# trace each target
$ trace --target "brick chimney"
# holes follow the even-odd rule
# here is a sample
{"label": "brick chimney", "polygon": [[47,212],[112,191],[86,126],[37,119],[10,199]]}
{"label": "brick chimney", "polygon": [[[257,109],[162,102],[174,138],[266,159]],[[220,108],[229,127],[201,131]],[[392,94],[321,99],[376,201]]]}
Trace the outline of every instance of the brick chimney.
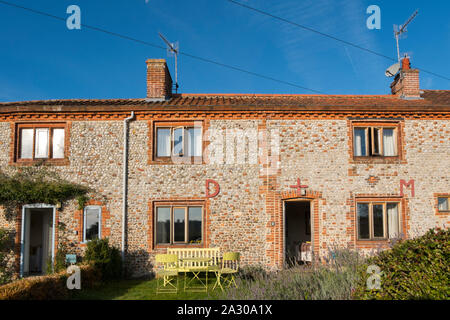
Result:
{"label": "brick chimney", "polygon": [[172,79],[166,63],[166,59],[149,59],[146,61],[147,67],[147,97],[148,99],[157,101],[166,100],[170,98],[172,94]]}
{"label": "brick chimney", "polygon": [[419,69],[411,69],[410,64],[410,60],[407,56],[402,59],[401,64],[401,69],[399,73],[395,76],[394,80],[390,86],[392,94],[399,97],[403,99],[420,99],[419,74]]}

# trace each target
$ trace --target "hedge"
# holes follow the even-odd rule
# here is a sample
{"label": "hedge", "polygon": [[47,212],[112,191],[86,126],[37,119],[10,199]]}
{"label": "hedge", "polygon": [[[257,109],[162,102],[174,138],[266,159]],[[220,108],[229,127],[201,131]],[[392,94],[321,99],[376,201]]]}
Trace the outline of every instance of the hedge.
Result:
{"label": "hedge", "polygon": [[[59,273],[43,276],[29,277],[15,281],[0,287],[0,300],[60,300],[69,298],[72,292],[77,289],[69,290],[66,283],[67,279],[70,275],[65,271]],[[96,268],[90,265],[80,265],[81,275],[81,290],[95,287],[101,284],[101,272]]]}
{"label": "hedge", "polygon": [[[442,230],[437,230],[431,229],[423,236],[416,238],[402,241],[396,244],[389,250],[384,251],[369,259],[366,265],[361,268],[360,273],[361,277],[358,285],[354,293],[354,298],[359,299],[388,299],[403,300],[420,299],[445,300],[450,299],[450,229]],[[369,276],[366,271],[368,265],[375,265],[379,267],[382,273],[380,278],[381,282],[380,290],[373,289],[367,290],[367,280]]]}

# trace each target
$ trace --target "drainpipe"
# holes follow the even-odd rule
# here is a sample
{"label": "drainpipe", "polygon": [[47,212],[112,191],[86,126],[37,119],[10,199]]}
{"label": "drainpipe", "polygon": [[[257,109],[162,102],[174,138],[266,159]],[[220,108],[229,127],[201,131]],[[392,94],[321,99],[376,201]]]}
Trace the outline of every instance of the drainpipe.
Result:
{"label": "drainpipe", "polygon": [[122,247],[121,252],[123,266],[125,261],[125,243],[126,235],[127,201],[127,189],[128,167],[128,123],[133,120],[135,116],[134,111],[132,111],[131,116],[125,119],[124,120],[124,127],[123,125],[124,133],[124,139],[123,162],[123,205],[122,228]]}

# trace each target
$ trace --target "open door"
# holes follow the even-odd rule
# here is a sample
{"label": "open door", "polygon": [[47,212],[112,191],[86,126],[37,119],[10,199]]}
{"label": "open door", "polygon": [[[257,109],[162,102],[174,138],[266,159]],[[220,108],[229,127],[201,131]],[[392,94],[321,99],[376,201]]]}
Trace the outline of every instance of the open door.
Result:
{"label": "open door", "polygon": [[41,205],[27,205],[23,207],[22,218],[22,230],[21,253],[21,259],[20,272],[21,276],[36,275],[46,274],[47,269],[47,265],[49,261],[53,262],[54,252],[54,216],[55,210],[53,206]]}
{"label": "open door", "polygon": [[312,249],[311,240],[311,205],[310,201],[286,201],[284,210],[285,220],[285,261],[287,265],[302,264],[309,262],[311,262]]}

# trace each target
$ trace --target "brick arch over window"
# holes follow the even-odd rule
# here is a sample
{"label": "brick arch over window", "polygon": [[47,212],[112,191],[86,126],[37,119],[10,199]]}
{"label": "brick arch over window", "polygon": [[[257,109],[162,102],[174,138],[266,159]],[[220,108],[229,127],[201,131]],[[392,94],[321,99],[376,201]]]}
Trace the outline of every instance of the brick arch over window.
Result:
{"label": "brick arch over window", "polygon": [[322,193],[317,191],[307,190],[304,196],[294,190],[282,192],[270,192],[266,194],[266,213],[269,219],[267,227],[268,231],[266,234],[266,243],[268,244],[266,251],[267,262],[271,267],[282,268],[283,266],[285,251],[284,253],[285,239],[283,226],[284,222],[283,207],[286,200],[310,201],[311,205],[312,243],[313,252],[317,254],[319,253],[320,246],[319,227],[319,212],[320,201],[322,198]]}

